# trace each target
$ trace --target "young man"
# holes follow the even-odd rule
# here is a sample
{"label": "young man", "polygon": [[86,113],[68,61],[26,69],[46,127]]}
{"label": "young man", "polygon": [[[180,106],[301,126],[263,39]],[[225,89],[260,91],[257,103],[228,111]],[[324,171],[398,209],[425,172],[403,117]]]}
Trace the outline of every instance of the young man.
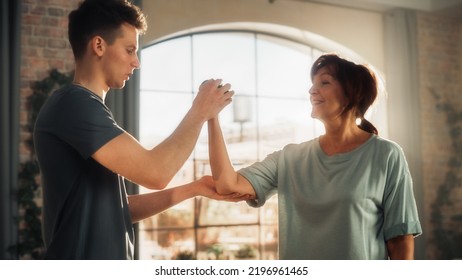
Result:
{"label": "young man", "polygon": [[166,209],[186,199],[199,195],[217,199],[238,200],[235,196],[217,195],[211,178],[207,177],[183,186],[149,194],[128,196],[125,191],[124,178],[151,189],[163,189],[188,158],[194,147],[203,124],[215,116],[230,102],[234,93],[228,84],[219,87],[221,80],[210,80],[203,83],[189,111],[171,136],[151,150],[145,149],[130,135],[117,125],[103,101],[110,88],[122,88],[132,74],[140,65],[137,55],[139,35],[146,30],[145,18],[139,8],[124,0],[87,0],[69,14],[69,39],[75,58],[75,75],[73,84],[57,91],[49,98],[39,114],[36,124],[34,139],[42,175],[43,197],[43,230],[47,259],[132,259],[134,237],[132,224]]}

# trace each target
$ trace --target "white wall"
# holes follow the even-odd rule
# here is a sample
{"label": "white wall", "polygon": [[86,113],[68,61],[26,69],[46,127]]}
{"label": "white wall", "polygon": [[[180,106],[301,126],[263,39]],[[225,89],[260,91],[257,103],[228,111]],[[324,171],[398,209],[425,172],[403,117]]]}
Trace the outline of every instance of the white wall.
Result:
{"label": "white wall", "polygon": [[333,51],[357,61],[371,63],[378,71],[383,72],[384,65],[383,22],[382,14],[378,13],[304,2],[293,0],[275,0],[273,4],[266,0],[144,0],[142,4],[144,12],[148,17],[148,32],[142,37],[142,45],[147,45],[175,34],[210,29],[249,29],[269,32],[286,36],[295,40],[308,43],[317,47],[321,45],[329,47],[324,51]]}

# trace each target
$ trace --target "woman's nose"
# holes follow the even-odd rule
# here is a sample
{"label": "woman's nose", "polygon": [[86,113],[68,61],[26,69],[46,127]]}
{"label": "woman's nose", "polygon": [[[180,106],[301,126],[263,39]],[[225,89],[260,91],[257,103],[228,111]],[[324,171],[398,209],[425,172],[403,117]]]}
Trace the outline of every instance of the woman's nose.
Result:
{"label": "woman's nose", "polygon": [[311,87],[310,87],[309,91],[308,91],[310,95],[313,95],[317,93],[317,90],[314,86],[314,85]]}

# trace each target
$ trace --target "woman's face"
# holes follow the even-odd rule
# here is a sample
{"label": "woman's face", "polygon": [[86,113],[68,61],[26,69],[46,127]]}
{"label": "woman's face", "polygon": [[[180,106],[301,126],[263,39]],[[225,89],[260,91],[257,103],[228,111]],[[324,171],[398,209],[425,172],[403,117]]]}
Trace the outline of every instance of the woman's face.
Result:
{"label": "woman's face", "polygon": [[323,67],[313,76],[313,84],[309,91],[310,95],[310,101],[312,105],[312,109],[311,116],[325,122],[333,121],[341,116],[348,102],[341,85],[331,73],[328,67]]}

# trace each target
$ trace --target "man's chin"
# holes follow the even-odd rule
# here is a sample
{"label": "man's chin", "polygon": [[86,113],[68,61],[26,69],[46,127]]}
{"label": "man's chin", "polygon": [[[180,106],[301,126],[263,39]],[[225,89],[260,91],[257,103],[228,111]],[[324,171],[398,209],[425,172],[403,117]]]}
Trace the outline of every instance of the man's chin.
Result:
{"label": "man's chin", "polygon": [[110,88],[113,89],[120,89],[124,88],[125,84],[125,80],[124,82],[112,85]]}

